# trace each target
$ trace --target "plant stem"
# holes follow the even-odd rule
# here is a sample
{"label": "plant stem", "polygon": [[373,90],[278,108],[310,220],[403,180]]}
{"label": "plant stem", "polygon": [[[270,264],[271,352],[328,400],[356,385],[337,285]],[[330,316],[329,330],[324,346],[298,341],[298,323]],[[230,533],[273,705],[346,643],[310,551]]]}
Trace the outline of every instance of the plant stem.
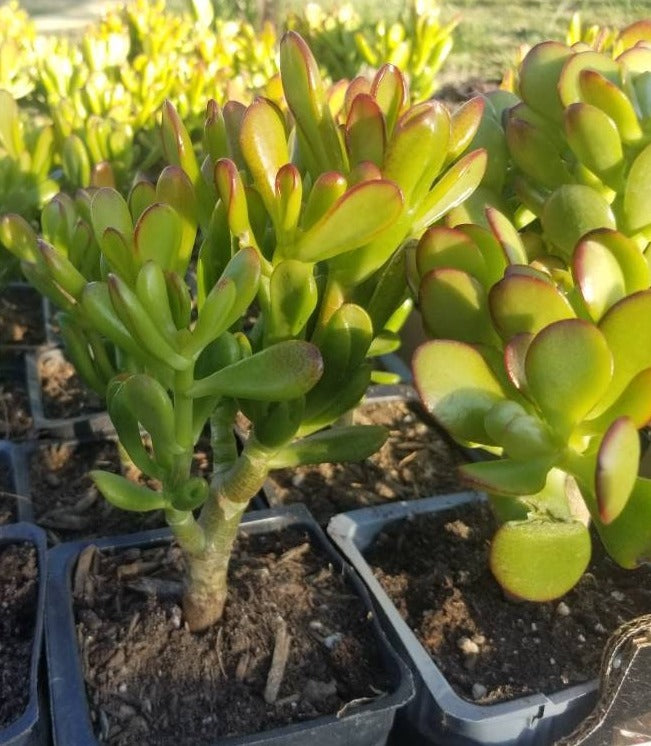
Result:
{"label": "plant stem", "polygon": [[261,488],[267,475],[269,460],[274,453],[263,447],[252,437],[247,443],[242,453],[228,471],[214,476],[210,498],[202,509],[199,524],[203,530],[204,542],[200,551],[185,551],[188,574],[188,583],[183,601],[185,618],[191,630],[198,631],[209,627],[221,617],[226,600],[228,566],[241,518],[250,500]]}

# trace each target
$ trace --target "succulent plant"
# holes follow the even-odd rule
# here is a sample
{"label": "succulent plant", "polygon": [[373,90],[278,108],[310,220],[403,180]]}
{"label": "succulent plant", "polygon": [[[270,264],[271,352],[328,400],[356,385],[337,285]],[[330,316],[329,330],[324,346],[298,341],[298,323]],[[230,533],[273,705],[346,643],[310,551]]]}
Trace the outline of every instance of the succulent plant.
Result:
{"label": "succulent plant", "polygon": [[425,406],[453,437],[465,445],[487,449],[496,459],[462,466],[461,473],[469,483],[488,492],[501,523],[492,543],[490,561],[497,580],[514,595],[533,600],[545,600],[562,595],[576,583],[588,565],[591,547],[586,518],[590,517],[611,557],[625,568],[651,560],[651,481],[638,475],[640,443],[637,431],[651,419],[651,361],[646,318],[651,300],[649,267],[636,241],[610,228],[600,228],[583,235],[574,252],[570,273],[561,263],[551,264],[540,242],[526,245],[512,224],[496,209],[488,209],[488,229],[474,225],[431,228],[420,241],[410,260],[410,282],[416,287],[425,325],[433,339],[417,349],[413,362],[415,382]]}
{"label": "succulent plant", "polygon": [[34,26],[26,12],[20,8],[19,4],[14,0],[0,5],[0,88],[9,92],[16,100],[28,95],[34,89],[34,81],[30,71],[34,58],[35,52],[34,48],[35,34]]}
{"label": "succulent plant", "polygon": [[[76,206],[63,197],[47,213],[48,240],[36,240],[16,217],[5,218],[2,228],[33,282],[59,299],[73,359],[80,359],[87,379],[105,387],[108,409],[124,449],[136,465],[163,484],[159,492],[135,484],[115,474],[92,473],[103,496],[119,507],[138,511],[162,508],[187,561],[188,584],[183,607],[191,628],[201,629],[220,617],[225,598],[227,564],[241,515],[271,469],[315,462],[364,458],[382,444],[386,433],[381,427],[330,427],[360,400],[371,377],[370,357],[387,343],[392,317],[403,312],[406,290],[403,262],[404,245],[472,191],[484,172],[483,154],[461,155],[479,121],[456,122],[438,103],[407,107],[404,79],[393,67],[379,72],[369,93],[350,88],[346,130],[341,136],[308,48],[292,33],[281,45],[282,80],[298,135],[275,103],[261,98],[250,105],[210,103],[204,129],[205,160],[200,167],[187,130],[170,102],[162,109],[163,150],[170,161],[155,185],[140,180],[125,199],[109,186],[82,193]],[[190,474],[193,446],[209,420],[214,461],[211,482]],[[249,436],[239,456],[232,428],[239,412],[251,423]],[[196,262],[196,283],[187,276],[199,225],[203,236]],[[140,430],[148,432],[154,450],[146,450]]]}
{"label": "succulent plant", "polygon": [[411,0],[396,20],[390,23],[381,20],[376,23],[363,20],[352,5],[341,6],[334,12],[327,12],[315,3],[307,3],[302,12],[290,16],[289,26],[305,37],[323,66],[324,72],[336,81],[341,78],[352,78],[364,72],[364,67],[376,70],[385,64],[393,64],[401,69],[409,83],[411,101],[415,103],[428,100],[438,88],[437,75],[452,49],[453,43],[452,34],[459,21],[458,16],[445,24],[441,23],[441,6],[433,0]]}
{"label": "succulent plant", "polygon": [[534,47],[523,60],[518,77],[518,92],[522,102],[507,110],[505,128],[508,148],[515,167],[513,185],[518,198],[540,222],[544,238],[551,253],[570,263],[575,244],[588,231],[599,228],[617,229],[637,242],[643,250],[650,239],[651,212],[644,196],[649,188],[649,125],[650,103],[646,83],[651,72],[651,48],[645,40],[649,32],[648,23],[640,23],[623,30],[619,37],[627,48],[614,59],[580,44],[572,48],[556,42],[545,42]]}
{"label": "succulent plant", "polygon": [[33,219],[38,213],[39,208],[59,190],[58,184],[50,177],[53,154],[53,133],[51,127],[36,124],[20,111],[16,102],[9,92],[0,89],[0,213],[7,211],[18,211],[28,219]]}

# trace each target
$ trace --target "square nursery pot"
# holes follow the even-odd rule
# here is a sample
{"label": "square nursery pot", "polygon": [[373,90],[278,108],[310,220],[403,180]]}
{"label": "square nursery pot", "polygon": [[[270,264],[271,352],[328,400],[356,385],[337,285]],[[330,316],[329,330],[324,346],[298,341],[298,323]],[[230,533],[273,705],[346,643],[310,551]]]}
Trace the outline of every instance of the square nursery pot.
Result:
{"label": "square nursery pot", "polygon": [[0,527],[0,548],[10,544],[26,542],[31,544],[36,548],[39,580],[36,601],[29,673],[29,691],[27,705],[22,715],[5,727],[0,729],[0,746],[44,746],[49,740],[45,702],[40,695],[39,673],[44,621],[46,578],[46,541],[44,532],[36,526],[26,523],[17,523]]}
{"label": "square nursery pot", "polygon": [[[44,395],[41,377],[41,371],[44,366],[59,367],[63,370],[68,364],[61,349],[55,348],[27,354],[26,359],[26,376],[34,429],[51,437],[62,438],[92,439],[109,435],[115,432],[107,411],[91,411],[68,417],[52,417],[45,414]],[[77,399],[89,391],[82,384],[79,393],[72,394],[71,399]]]}
{"label": "square nursery pot", "polygon": [[467,455],[431,418],[421,405],[414,388],[404,384],[372,386],[354,411],[360,413],[362,422],[377,422],[388,427],[391,434],[385,445],[374,455],[362,462],[336,465],[320,464],[278,471],[271,474],[263,486],[263,491],[270,506],[304,502],[320,524],[325,527],[334,515],[367,506],[387,504],[392,501],[417,499],[459,490],[463,488],[457,477],[455,466],[468,461]]}
{"label": "square nursery pot", "polygon": [[[46,641],[54,746],[96,746],[98,742],[93,732],[87,700],[75,626],[72,592],[72,575],[79,553],[91,543],[101,549],[121,549],[159,546],[171,542],[171,533],[165,529],[109,539],[63,544],[51,550],[48,559],[48,606],[46,616]],[[412,674],[388,641],[374,616],[372,622],[377,643],[392,684],[391,692],[338,718],[334,715],[318,717],[314,720],[277,728],[256,734],[223,738],[215,741],[215,746],[320,746],[380,746],[386,743],[397,711],[412,698],[414,691]],[[365,587],[349,566],[334,549],[309,513],[300,505],[278,510],[263,511],[245,515],[241,527],[248,534],[263,534],[295,526],[307,531],[311,539],[344,576],[372,615],[372,605]]]}
{"label": "square nursery pot", "polygon": [[34,351],[47,344],[47,337],[45,329],[43,300],[41,295],[27,283],[21,282],[14,282],[8,284],[0,293],[0,357],[6,352],[11,351],[23,353]]}
{"label": "square nursery pot", "polygon": [[492,705],[473,704],[457,695],[440,670],[401,615],[373,573],[362,553],[372,544],[376,535],[389,525],[418,514],[440,512],[487,498],[477,493],[466,492],[352,511],[333,517],[326,531],[367,585],[391,640],[410,663],[416,679],[416,695],[404,713],[409,726],[427,743],[464,744],[516,744],[520,746],[547,746],[573,730],[593,708],[597,700],[598,679],[572,686],[550,695],[536,694]]}
{"label": "square nursery pot", "polygon": [[8,522],[13,523],[19,521],[33,522],[33,512],[31,503],[24,490],[24,483],[17,476],[19,470],[17,466],[20,460],[18,453],[21,447],[10,442],[0,440],[0,490],[3,494],[0,504],[0,515],[6,512],[10,513],[11,517]]}

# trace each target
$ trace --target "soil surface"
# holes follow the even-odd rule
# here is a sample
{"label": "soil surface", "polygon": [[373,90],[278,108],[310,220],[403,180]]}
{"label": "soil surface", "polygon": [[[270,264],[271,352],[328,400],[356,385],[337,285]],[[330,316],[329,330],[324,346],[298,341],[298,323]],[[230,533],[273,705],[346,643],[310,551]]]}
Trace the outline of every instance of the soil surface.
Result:
{"label": "soil surface", "polygon": [[26,386],[22,380],[18,380],[13,375],[0,378],[0,439],[17,440],[25,438],[29,433],[32,427],[32,420],[28,394]]}
{"label": "soil surface", "polygon": [[622,570],[606,557],[597,539],[593,539],[593,559],[578,586],[560,600],[540,604],[508,601],[488,569],[488,548],[496,526],[488,506],[474,506],[447,511],[440,515],[415,516],[380,533],[366,556],[380,583],[459,695],[482,704],[492,704],[536,692],[551,693],[598,676],[602,649],[609,635],[622,623],[651,610],[651,566],[633,571]]}
{"label": "soil surface", "polygon": [[8,466],[4,460],[0,460],[0,525],[5,525],[16,521],[16,508],[15,497],[13,493],[13,485],[9,475]]}
{"label": "soil surface", "polygon": [[0,640],[0,729],[9,725],[23,713],[28,703],[31,652],[34,630],[38,575],[37,554],[33,546],[28,543],[0,545]]}
{"label": "soil surface", "polygon": [[[30,488],[36,522],[47,530],[49,544],[86,538],[137,532],[166,525],[162,511],[154,511],[146,513],[127,512],[114,507],[104,499],[88,476],[88,472],[94,468],[120,473],[120,460],[116,443],[111,441],[99,441],[79,444],[53,444],[39,446],[30,457],[29,466]],[[130,471],[129,476],[140,482],[143,478],[142,473]]]}
{"label": "soil surface", "polygon": [[[57,544],[64,541],[130,533],[167,526],[162,510],[140,513],[121,510],[108,503],[99,492],[88,475],[89,470],[98,469],[119,473],[122,469],[130,479],[156,488],[160,485],[154,480],[147,478],[132,464],[121,467],[117,443],[105,440],[78,444],[58,443],[39,446],[30,458],[29,467],[30,486],[36,522],[47,530],[49,544]],[[207,476],[211,469],[212,459],[209,444],[202,438],[195,451],[193,470],[195,474]]]}
{"label": "soil surface", "polygon": [[[162,746],[206,746],[227,735],[252,733],[353,708],[387,691],[389,687],[372,634],[367,612],[341,576],[311,544],[304,530],[290,529],[261,536],[241,536],[231,562],[229,594],[223,620],[205,633],[189,633],[173,588],[180,585],[181,556],[177,548],[133,549],[115,555],[99,554],[92,546],[80,560],[73,582],[77,597],[77,630],[95,729],[102,742],[117,746],[147,743]],[[157,587],[161,600],[142,594],[143,589]],[[272,693],[269,682],[272,669],[280,688]]]}
{"label": "soil surface", "polygon": [[398,500],[409,500],[438,494],[462,491],[466,489],[457,477],[456,467],[467,460],[461,450],[456,447],[432,424],[424,421],[417,405],[401,401],[364,404],[354,412],[354,424],[379,424],[389,428],[389,438],[378,452],[363,462],[338,464],[322,464],[275,471],[270,476],[267,494],[271,505],[304,502],[319,523],[325,525],[336,513]]}
{"label": "soil surface", "polygon": [[100,397],[83,383],[77,374],[73,365],[59,354],[48,354],[39,359],[38,372],[41,384],[43,413],[47,419],[69,418],[90,414],[103,411],[105,407]]}
{"label": "soil surface", "polygon": [[10,287],[4,289],[0,297],[0,345],[39,345],[45,343],[45,337],[41,296],[31,288],[23,287]]}

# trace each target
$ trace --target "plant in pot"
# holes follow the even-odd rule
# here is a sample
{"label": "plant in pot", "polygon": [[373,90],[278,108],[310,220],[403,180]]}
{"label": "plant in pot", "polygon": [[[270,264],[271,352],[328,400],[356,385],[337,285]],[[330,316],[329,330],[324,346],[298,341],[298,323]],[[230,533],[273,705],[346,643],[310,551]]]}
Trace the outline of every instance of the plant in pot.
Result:
{"label": "plant in pot", "polygon": [[[32,277],[45,276],[76,308],[74,319],[84,330],[112,343],[115,351],[106,399],[120,442],[136,466],[161,484],[158,490],[135,484],[119,475],[96,471],[91,475],[102,494],[115,506],[138,511],[162,509],[184,561],[183,621],[191,631],[207,630],[224,620],[228,566],[242,516],[271,469],[327,460],[360,459],[373,452],[386,438],[383,427],[331,426],[360,400],[369,382],[374,343],[406,295],[400,252],[403,245],[473,190],[486,165],[482,151],[460,157],[477,122],[457,122],[437,103],[408,108],[404,78],[388,66],[358,96],[359,80],[349,92],[348,125],[343,137],[334,121],[310,51],[296,34],[288,34],[281,45],[282,81],[297,128],[291,136],[281,111],[263,98],[249,106],[209,104],[205,132],[207,156],[200,168],[187,133],[171,104],[162,111],[163,148],[172,161],[155,186],[139,183],[126,201],[110,187],[95,191],[90,202],[90,220],[100,251],[101,279],[89,282],[66,256],[41,240],[23,262]],[[64,738],[66,718],[57,716],[57,703],[69,693],[58,673],[75,661],[74,645],[50,643],[56,739]],[[213,471],[210,481],[191,474],[192,451],[207,421],[211,427]],[[52,568],[53,600],[69,582],[70,566],[80,547],[56,549]],[[198,221],[204,234],[197,260],[197,292],[186,279]],[[249,436],[238,454],[233,427],[239,412],[251,423]],[[50,641],[60,614],[71,616],[71,607],[50,606]],[[363,744],[382,737],[372,729],[358,734]],[[290,142],[295,144],[302,170],[292,162]],[[89,359],[96,371],[103,362],[90,349]],[[151,437],[151,450],[142,442],[142,429]],[[56,569],[58,555],[65,569]]]}

